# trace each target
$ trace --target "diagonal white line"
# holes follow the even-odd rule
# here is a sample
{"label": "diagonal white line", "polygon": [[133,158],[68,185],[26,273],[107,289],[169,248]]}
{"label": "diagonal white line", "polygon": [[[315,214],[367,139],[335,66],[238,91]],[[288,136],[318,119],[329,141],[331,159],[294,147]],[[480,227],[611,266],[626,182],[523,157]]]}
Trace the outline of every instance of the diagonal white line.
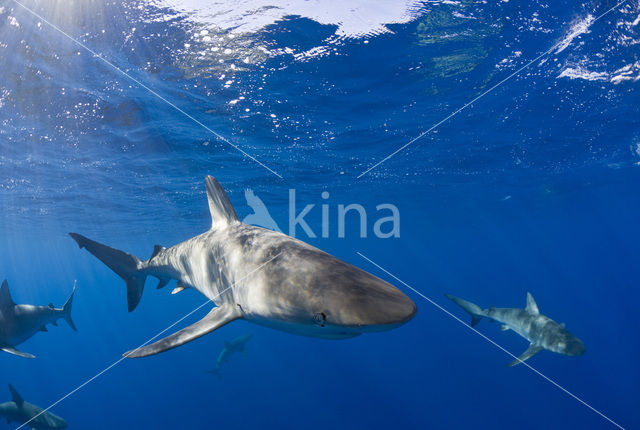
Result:
{"label": "diagonal white line", "polygon": [[17,4],[36,17],[91,54],[138,85],[183,115],[204,129],[212,134],[218,139],[235,149],[281,179],[284,179],[280,174],[270,168],[235,144],[231,142],[223,136],[212,129],[173,103],[114,64],[78,40],[74,38],[33,10],[16,0],[12,0]]}
{"label": "diagonal white line", "polygon": [[265,266],[276,258],[282,254],[278,252],[275,256],[247,274],[240,279],[217,294],[212,298],[206,301],[190,312],[160,332],[155,335],[139,346],[125,354],[119,359],[78,386],[68,393],[51,404],[46,408],[15,429],[18,430],[26,426],[31,422],[87,385],[123,361],[136,351],[145,346],[178,324],[227,291],[234,287],[237,283],[242,281]]}
{"label": "diagonal white line", "polygon": [[[550,48],[527,63],[496,84],[444,118],[390,154],[357,176],[357,179],[359,179],[406,148],[432,131],[468,107],[520,73],[542,58],[550,53],[563,43],[562,39]],[[592,25],[599,20],[629,0],[623,0],[593,20],[591,24]]]}
{"label": "diagonal white line", "polygon": [[[364,259],[411,290],[418,295],[446,314],[474,332],[513,358],[517,360],[518,357],[473,327],[472,327],[440,305],[397,277],[358,251],[356,253]],[[575,395],[562,386],[533,367],[526,362],[519,361],[519,363],[527,367],[532,371],[553,385],[591,410],[618,428],[624,430],[624,427],[623,427],[579,397]]]}

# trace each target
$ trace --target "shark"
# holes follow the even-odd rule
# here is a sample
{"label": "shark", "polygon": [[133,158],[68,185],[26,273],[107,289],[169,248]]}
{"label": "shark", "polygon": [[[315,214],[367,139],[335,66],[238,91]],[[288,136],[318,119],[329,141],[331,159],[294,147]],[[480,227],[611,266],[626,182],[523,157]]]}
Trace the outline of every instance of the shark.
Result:
{"label": "shark", "polygon": [[328,339],[346,339],[366,333],[394,329],[411,320],[418,310],[415,303],[397,288],[371,274],[297,239],[279,232],[241,223],[228,196],[218,181],[211,176],[206,176],[205,182],[212,223],[208,231],[168,248],[156,244],[150,257],[144,260],[125,252],[100,243],[76,233],[69,233],[79,246],[94,255],[124,280],[127,287],[128,310],[133,311],[140,301],[147,276],[158,278],[157,288],[162,288],[175,279],[178,283],[172,294],[187,289],[194,289],[209,299],[216,306],[201,320],[154,343],[126,352],[124,357],[137,358],[157,354],[185,344],[239,319],[293,334]]}
{"label": "shark", "polygon": [[26,304],[17,304],[13,301],[6,279],[0,287],[0,350],[25,358],[35,358],[34,355],[19,350],[15,347],[24,342],[40,331],[48,331],[46,324],[57,326],[57,321],[62,318],[75,332],[77,329],[71,317],[72,302],[75,291],[75,284],[71,294],[62,308],[55,308],[52,303],[47,306],[38,306]]}
{"label": "shark", "polygon": [[207,371],[207,373],[211,373],[217,375],[219,379],[221,379],[221,375],[220,371],[223,364],[229,360],[230,356],[236,353],[245,353],[245,348],[246,344],[251,338],[253,334],[248,334],[236,338],[230,341],[225,341],[225,346],[222,350],[218,356],[215,369]]}
{"label": "shark", "polygon": [[557,353],[573,356],[579,356],[585,353],[585,345],[581,340],[567,330],[564,323],[559,323],[540,313],[538,306],[532,295],[527,291],[526,308],[499,308],[491,307],[485,310],[475,304],[449,294],[445,296],[451,300],[472,316],[471,327],[475,326],[484,317],[502,324],[502,331],[513,330],[531,343],[523,354],[510,363],[507,367],[512,367],[525,361],[543,350],[547,350]]}
{"label": "shark", "polygon": [[45,411],[40,407],[24,401],[21,395],[17,392],[13,386],[9,384],[9,388],[12,397],[12,401],[6,402],[0,404],[0,417],[5,418],[8,424],[12,422],[27,423],[32,430],[49,429],[63,429],[67,427],[67,422],[60,417],[48,411]]}

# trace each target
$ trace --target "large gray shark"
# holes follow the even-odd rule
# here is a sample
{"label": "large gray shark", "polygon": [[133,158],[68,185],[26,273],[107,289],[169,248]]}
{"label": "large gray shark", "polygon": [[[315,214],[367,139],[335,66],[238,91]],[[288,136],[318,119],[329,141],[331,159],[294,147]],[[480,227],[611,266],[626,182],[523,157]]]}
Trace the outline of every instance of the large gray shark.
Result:
{"label": "large gray shark", "polygon": [[71,318],[72,301],[75,290],[75,285],[71,294],[62,308],[55,308],[51,303],[47,306],[23,305],[17,305],[13,300],[9,290],[7,281],[5,280],[0,288],[0,349],[6,352],[27,358],[35,358],[34,355],[17,350],[15,346],[19,345],[40,331],[48,331],[46,327],[47,324],[57,325],[59,319],[63,318],[74,331],[77,331],[74,323]]}
{"label": "large gray shark", "polygon": [[544,349],[571,356],[578,356],[584,354],[585,347],[582,341],[565,329],[565,325],[557,323],[546,316],[541,314],[535,301],[531,294],[527,292],[526,309],[512,308],[496,308],[482,309],[478,305],[448,294],[445,296],[461,307],[472,316],[471,326],[475,326],[483,317],[502,323],[502,331],[511,329],[530,342],[529,348],[519,357],[508,365],[510,367],[522,363]]}
{"label": "large gray shark", "polygon": [[221,368],[224,363],[229,360],[230,356],[236,353],[245,353],[245,348],[246,344],[251,338],[253,334],[248,334],[236,338],[230,341],[225,341],[225,346],[220,353],[217,359],[216,365],[215,369],[209,370],[208,373],[216,374],[220,380],[221,378]]}
{"label": "large gray shark", "polygon": [[5,418],[8,424],[13,421],[21,423],[27,423],[32,430],[47,429],[63,429],[67,427],[66,421],[60,417],[48,411],[43,411],[43,409],[24,400],[11,384],[9,387],[12,397],[12,401],[0,404],[0,417]]}
{"label": "large gray shark", "polygon": [[240,318],[279,330],[307,336],[334,339],[350,338],[365,333],[392,329],[410,320],[416,312],[416,304],[398,289],[376,277],[303,242],[284,234],[240,222],[227,195],[219,183],[209,175],[205,180],[212,223],[209,231],[169,248],[156,245],[150,258],[144,261],[132,255],[101,244],[75,233],[69,233],[81,248],[85,248],[118,274],[126,282],[129,312],[139,304],[147,276],[153,276],[159,279],[158,289],[174,279],[179,281],[174,293],[193,287],[217,306],[200,321],[153,344],[125,353],[125,357],[144,357],[171,349],[198,338]]}

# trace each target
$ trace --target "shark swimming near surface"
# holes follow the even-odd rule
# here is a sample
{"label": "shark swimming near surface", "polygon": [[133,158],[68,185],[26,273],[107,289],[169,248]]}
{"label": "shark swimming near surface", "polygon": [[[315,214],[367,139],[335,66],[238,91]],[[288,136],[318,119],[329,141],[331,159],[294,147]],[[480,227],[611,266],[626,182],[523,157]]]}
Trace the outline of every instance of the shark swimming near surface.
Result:
{"label": "shark swimming near surface", "polygon": [[482,309],[477,305],[449,294],[445,295],[472,316],[471,326],[475,326],[483,317],[502,323],[502,331],[511,329],[530,342],[528,349],[519,357],[509,364],[509,367],[522,363],[544,349],[571,356],[578,356],[584,354],[585,348],[583,342],[567,330],[564,324],[560,324],[540,313],[537,305],[532,295],[527,293],[526,305],[525,309],[513,308],[496,308]]}
{"label": "shark swimming near surface", "polygon": [[229,360],[230,356],[236,353],[245,353],[245,348],[246,344],[251,338],[253,334],[248,334],[236,338],[230,341],[225,341],[225,346],[222,350],[218,356],[215,369],[209,370],[208,369],[207,373],[215,374],[221,380],[221,373],[220,373],[222,365]]}
{"label": "shark swimming near surface", "polygon": [[48,331],[45,325],[50,324],[56,325],[59,319],[64,319],[73,330],[78,331],[71,317],[72,302],[75,291],[75,285],[71,294],[62,308],[55,308],[52,303],[47,306],[39,306],[23,304],[19,305],[14,302],[9,291],[8,283],[5,279],[0,288],[0,349],[6,352],[26,358],[35,358],[34,355],[17,350],[16,346],[22,343],[40,331]]}
{"label": "shark swimming near surface", "polygon": [[12,401],[7,402],[0,404],[0,417],[6,419],[7,423],[18,422],[23,424],[28,422],[28,426],[33,430],[48,429],[63,429],[67,427],[67,422],[60,417],[48,411],[45,411],[41,408],[25,401],[23,399],[13,386],[9,384],[9,389],[12,396]]}
{"label": "shark swimming near surface", "polygon": [[145,260],[94,241],[76,233],[69,233],[80,247],[86,249],[110,268],[126,282],[128,307],[130,312],[139,304],[147,276],[153,276],[159,280],[157,288],[162,288],[175,278],[178,282],[173,294],[190,287],[197,290],[216,305],[203,319],[152,344],[124,353],[125,357],[134,358],[152,355],[177,347],[207,334],[237,319],[241,319],[283,331],[307,336],[331,339],[345,339],[365,333],[393,329],[409,321],[417,311],[415,303],[395,287],[372,275],[297,239],[278,232],[240,222],[226,193],[216,179],[208,175],[205,181],[212,222],[210,230],[169,248],[156,245],[150,258]]}

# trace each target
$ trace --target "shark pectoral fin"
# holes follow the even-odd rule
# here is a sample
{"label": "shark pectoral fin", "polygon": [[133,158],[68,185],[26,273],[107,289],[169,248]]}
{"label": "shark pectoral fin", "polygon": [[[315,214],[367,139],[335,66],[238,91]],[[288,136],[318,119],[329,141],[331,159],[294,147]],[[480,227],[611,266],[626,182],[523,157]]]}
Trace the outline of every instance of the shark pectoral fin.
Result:
{"label": "shark pectoral fin", "polygon": [[175,348],[200,337],[213,331],[243,316],[234,304],[225,304],[215,308],[199,321],[161,340],[150,345],[139,348],[126,352],[123,356],[127,358],[136,358],[149,356]]}
{"label": "shark pectoral fin", "polygon": [[511,367],[521,363],[525,361],[544,349],[543,347],[537,345],[531,344],[527,350],[519,357],[509,364],[508,367]]}
{"label": "shark pectoral fin", "polygon": [[14,348],[9,346],[5,346],[0,348],[2,351],[25,358],[29,358],[31,359],[35,358],[35,356],[31,354],[24,352],[18,350]]}

